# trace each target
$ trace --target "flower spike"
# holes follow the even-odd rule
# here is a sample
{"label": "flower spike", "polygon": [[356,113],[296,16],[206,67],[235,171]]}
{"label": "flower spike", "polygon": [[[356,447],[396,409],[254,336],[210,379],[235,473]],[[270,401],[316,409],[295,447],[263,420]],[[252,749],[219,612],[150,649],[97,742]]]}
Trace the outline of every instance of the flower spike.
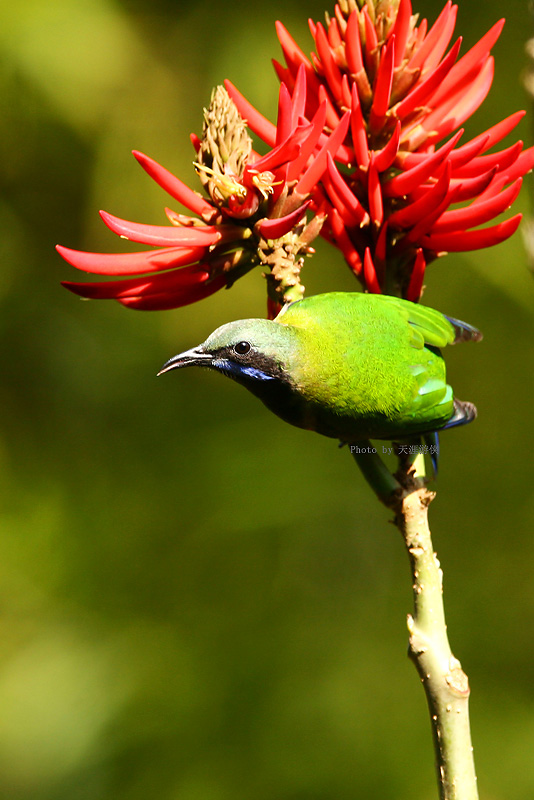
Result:
{"label": "flower spike", "polygon": [[[306,120],[307,87],[305,69],[303,65],[293,83],[293,93],[283,84],[280,90],[278,126],[274,126],[251,107],[232,86],[231,91],[263,136],[272,142],[271,150],[261,158],[255,153],[244,121],[230,95],[221,86],[214,91],[210,107],[205,110],[203,137],[193,137],[197,155],[196,170],[207,196],[203,197],[155,161],[135,150],[134,155],[146,172],[166,191],[197,217],[166,209],[170,225],[162,226],[131,222],[101,211],[102,219],[110,230],[125,239],[160,248],[143,252],[116,254],[86,253],[59,246],[58,251],[63,258],[78,269],[95,274],[116,276],[123,279],[93,283],[65,282],[66,288],[86,298],[115,299],[127,307],[149,310],[173,308],[197,301],[228,285],[257,265],[269,268],[268,286],[273,306],[301,298],[303,290],[299,277],[303,254],[310,252],[310,242],[319,233],[325,214],[318,210],[321,200],[317,185],[327,168],[327,157],[338,152],[348,131],[349,111],[328,137],[323,133],[327,106],[319,105],[311,121]],[[316,197],[314,216],[309,222],[306,215],[312,204],[312,197]],[[285,254],[280,268],[278,253]]]}
{"label": "flower spike", "polygon": [[[309,60],[281,23],[276,26],[287,65],[276,67],[293,99],[302,97],[303,75],[307,85],[305,119],[312,119],[321,103],[326,104],[325,132],[336,129],[346,110],[350,108],[350,125],[336,152],[330,147],[318,189],[312,193],[312,207],[325,209],[329,217],[322,234],[340,249],[353,272],[359,276],[365,288],[376,291],[383,277],[377,277],[377,265],[383,264],[389,292],[413,296],[420,290],[425,266],[446,250],[489,246],[511,235],[517,226],[517,218],[477,231],[509,207],[519,191],[519,179],[534,166],[534,149],[524,150],[521,141],[498,152],[490,152],[518,123],[523,113],[518,112],[461,146],[461,124],[473,114],[488,93],[493,77],[493,59],[489,53],[502,31],[503,21],[497,21],[475,46],[459,59],[461,37],[451,46],[458,8],[449,0],[433,26],[413,15],[410,0],[340,3],[325,24],[309,22],[317,50]],[[319,178],[310,164],[305,178],[301,170],[299,188],[309,190]],[[449,137],[449,141],[436,149],[437,144]],[[467,208],[455,207],[469,201]]]}

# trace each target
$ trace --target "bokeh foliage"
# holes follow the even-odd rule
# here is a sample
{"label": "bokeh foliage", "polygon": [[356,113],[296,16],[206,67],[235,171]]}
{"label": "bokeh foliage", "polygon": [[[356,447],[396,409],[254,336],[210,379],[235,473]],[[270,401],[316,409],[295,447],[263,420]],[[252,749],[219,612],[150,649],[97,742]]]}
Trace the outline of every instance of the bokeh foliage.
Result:
{"label": "bokeh foliage", "polygon": [[[154,314],[127,311],[115,303],[82,303],[58,286],[75,275],[53,252],[55,242],[82,249],[116,251],[117,241],[97,218],[99,206],[125,218],[161,224],[167,198],[137,166],[129,150],[144,151],[194,185],[189,131],[198,131],[212,86],[228,76],[267,115],[276,112],[277,83],[268,59],[280,56],[272,23],[280,17],[308,51],[306,17],[322,18],[323,2],[298,0],[221,4],[156,0],[23,0],[3,7],[0,34],[0,145],[2,149],[0,316],[2,370],[0,589],[2,604],[0,659],[0,796],[13,800],[346,800],[392,797],[413,800],[435,796],[431,746],[422,690],[406,654],[405,616],[411,603],[408,569],[400,540],[346,453],[331,441],[286,426],[237,386],[201,371],[154,378],[165,358],[202,340],[214,327],[233,318],[264,315],[265,291],[259,272],[194,307]],[[534,793],[534,492],[532,478],[534,280],[528,269],[520,235],[491,251],[449,256],[428,268],[425,302],[482,328],[485,342],[449,352],[449,371],[459,397],[477,402],[480,419],[469,428],[443,433],[438,498],[430,511],[435,543],[445,571],[450,642],[471,678],[473,731],[482,795],[493,800],[530,800]],[[471,136],[528,103],[520,81],[530,23],[526,2],[506,6],[507,24],[495,51],[498,70],[490,97],[468,126]],[[321,243],[304,276],[309,292],[356,288],[338,254]],[[457,28],[468,47],[503,13],[502,2],[462,0]],[[425,0],[417,8],[433,20],[443,4]],[[528,185],[517,206],[528,213]],[[519,134],[529,139],[528,117]]]}

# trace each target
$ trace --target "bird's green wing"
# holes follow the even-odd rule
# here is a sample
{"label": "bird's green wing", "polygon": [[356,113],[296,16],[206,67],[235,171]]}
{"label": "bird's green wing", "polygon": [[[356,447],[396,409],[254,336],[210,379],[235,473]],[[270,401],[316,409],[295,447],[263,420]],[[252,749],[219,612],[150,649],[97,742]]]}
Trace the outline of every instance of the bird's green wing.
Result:
{"label": "bird's green wing", "polygon": [[382,296],[383,300],[397,309],[398,313],[402,315],[414,330],[414,346],[422,347],[426,344],[435,347],[441,348],[447,345],[470,340],[477,341],[482,338],[482,334],[475,328],[461,321],[444,315],[434,309],[391,296]]}
{"label": "bird's green wing", "polygon": [[405,321],[411,331],[411,347],[421,352],[421,359],[415,356],[412,362],[406,366],[415,382],[415,394],[406,394],[408,403],[404,411],[408,420],[424,424],[428,420],[430,426],[435,428],[438,421],[438,427],[450,417],[453,410],[453,389],[447,384],[442,360],[438,357],[423,357],[422,352],[426,346],[439,349],[458,340],[461,334],[460,323],[455,324],[441,313],[431,308],[390,296],[381,296],[381,303],[385,303]]}

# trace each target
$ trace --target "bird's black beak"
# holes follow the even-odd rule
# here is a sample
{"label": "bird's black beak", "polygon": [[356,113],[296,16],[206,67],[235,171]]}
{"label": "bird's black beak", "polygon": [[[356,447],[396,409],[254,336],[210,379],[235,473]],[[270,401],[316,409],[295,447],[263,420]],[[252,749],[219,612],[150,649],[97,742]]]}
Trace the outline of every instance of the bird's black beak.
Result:
{"label": "bird's black beak", "polygon": [[191,366],[208,366],[214,357],[210,354],[203,351],[200,345],[199,347],[193,348],[175,356],[168,360],[157,374],[158,376],[164,373],[174,369]]}

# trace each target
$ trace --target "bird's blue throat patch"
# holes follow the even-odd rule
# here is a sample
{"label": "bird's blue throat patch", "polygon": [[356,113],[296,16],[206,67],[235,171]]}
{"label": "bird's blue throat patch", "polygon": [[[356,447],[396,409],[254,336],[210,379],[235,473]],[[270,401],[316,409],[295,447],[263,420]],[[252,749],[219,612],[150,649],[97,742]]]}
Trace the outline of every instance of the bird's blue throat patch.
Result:
{"label": "bird's blue throat patch", "polygon": [[230,377],[237,379],[259,381],[263,382],[276,380],[276,378],[255,367],[237,363],[225,358],[219,358],[213,360],[211,365],[222,372],[226,373]]}

